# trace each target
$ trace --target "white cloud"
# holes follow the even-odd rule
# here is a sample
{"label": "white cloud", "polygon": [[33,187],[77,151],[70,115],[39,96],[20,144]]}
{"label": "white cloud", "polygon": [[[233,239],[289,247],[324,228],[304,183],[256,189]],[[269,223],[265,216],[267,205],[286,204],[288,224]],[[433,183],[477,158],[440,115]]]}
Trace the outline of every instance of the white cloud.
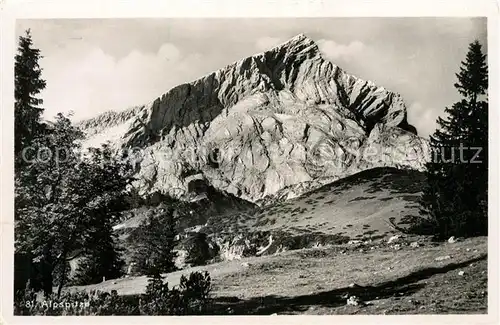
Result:
{"label": "white cloud", "polygon": [[44,59],[40,64],[44,68],[43,75],[47,82],[47,88],[43,93],[45,112],[45,117],[51,119],[56,113],[74,111],[75,120],[91,117],[108,110],[122,110],[134,105],[146,104],[175,85],[197,78],[203,66],[202,58],[199,54],[182,55],[181,51],[173,44],[167,43],[162,45],[156,53],[146,53],[134,50],[124,57],[119,59],[109,55],[99,48],[79,45],[80,54],[67,57],[71,49],[66,48]]}
{"label": "white cloud", "polygon": [[262,37],[256,40],[255,46],[256,46],[258,50],[263,51],[269,50],[277,45],[281,44],[284,40],[280,38],[270,37]]}
{"label": "white cloud", "polygon": [[417,130],[419,135],[426,138],[434,133],[437,127],[436,121],[439,115],[443,113],[436,109],[430,107],[426,107],[419,102],[413,102],[407,110],[408,116],[408,121],[411,125],[415,126]]}
{"label": "white cloud", "polygon": [[317,41],[318,46],[320,50],[327,58],[332,60],[341,59],[347,61],[349,61],[366,50],[366,46],[362,42],[358,41],[353,41],[348,44],[339,44],[332,40],[321,39]]}

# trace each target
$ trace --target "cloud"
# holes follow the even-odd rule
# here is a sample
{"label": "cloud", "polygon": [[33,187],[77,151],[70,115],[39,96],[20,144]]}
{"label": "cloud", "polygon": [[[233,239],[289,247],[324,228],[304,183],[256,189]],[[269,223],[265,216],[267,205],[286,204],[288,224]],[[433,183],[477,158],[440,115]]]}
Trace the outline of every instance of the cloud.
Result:
{"label": "cloud", "polygon": [[199,71],[203,69],[203,61],[201,55],[197,54],[183,55],[180,49],[171,43],[166,43],[160,46],[156,53],[151,53],[133,50],[124,57],[116,58],[104,52],[101,48],[82,45],[78,45],[79,54],[68,56],[71,49],[66,48],[42,60],[40,65],[44,68],[43,75],[47,82],[47,88],[43,93],[45,111],[44,118],[51,119],[56,113],[73,111],[75,120],[91,117],[108,110],[121,110],[136,105],[146,104],[176,85],[194,79],[199,76]]}
{"label": "cloud", "polygon": [[419,135],[426,138],[430,135],[434,133],[437,127],[436,119],[444,112],[441,112],[435,108],[427,107],[423,105],[419,102],[413,102],[407,110],[408,116],[408,121],[411,125],[415,126],[417,130]]}
{"label": "cloud", "polygon": [[366,50],[366,46],[362,42],[358,41],[353,41],[348,44],[339,44],[332,40],[321,39],[317,41],[318,46],[323,54],[328,58],[334,60],[341,59],[347,61],[349,61]]}
{"label": "cloud", "polygon": [[255,44],[256,48],[261,51],[265,51],[270,49],[282,43],[284,40],[280,38],[272,37],[262,37],[256,40]]}
{"label": "cloud", "polygon": [[[50,118],[60,111],[74,110],[77,118],[92,116],[112,108],[117,110],[149,102],[178,84],[190,81],[233,62],[282,43],[298,33],[303,33],[316,40],[324,57],[349,73],[398,93],[408,102],[410,123],[416,124],[421,134],[433,132],[437,114],[443,114],[444,107],[456,101],[455,76],[467,50],[468,43],[477,37],[486,46],[486,18],[408,18],[403,19],[381,18],[336,18],[292,19],[190,19],[187,24],[185,19],[94,19],[16,20],[18,34],[27,28],[32,28],[34,43],[45,57],[41,63],[48,88],[40,95],[45,101],[46,117]],[[433,109],[437,110],[433,116],[426,118],[432,126],[420,121]]]}

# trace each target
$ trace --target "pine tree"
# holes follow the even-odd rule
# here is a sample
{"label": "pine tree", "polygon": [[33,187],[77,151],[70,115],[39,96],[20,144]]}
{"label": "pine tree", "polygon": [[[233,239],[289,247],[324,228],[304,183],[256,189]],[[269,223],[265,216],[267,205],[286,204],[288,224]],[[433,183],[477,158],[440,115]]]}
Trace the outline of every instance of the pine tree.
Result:
{"label": "pine tree", "polygon": [[147,217],[140,227],[136,228],[134,232],[130,234],[128,241],[131,248],[134,252],[133,260],[137,265],[137,269],[141,272],[149,276],[154,276],[163,273],[173,272],[176,268],[175,261],[177,254],[174,250],[177,243],[176,234],[177,221],[174,215],[175,210],[171,207],[167,207],[160,205],[151,215]]}
{"label": "pine tree", "polygon": [[199,232],[191,234],[187,241],[185,245],[187,250],[186,262],[191,264],[192,266],[205,265],[210,258],[211,260],[211,254],[207,236],[205,233]]}
{"label": "pine tree", "polygon": [[429,215],[434,232],[437,237],[482,235],[487,233],[487,185],[488,177],[487,173],[488,159],[488,106],[487,99],[488,75],[486,57],[482,52],[480,43],[476,41],[469,45],[469,49],[465,61],[461,62],[460,72],[456,74],[458,80],[454,86],[463,98],[445,110],[447,114],[446,118],[438,118],[437,123],[439,128],[430,138],[430,142],[433,153],[431,162],[427,163],[427,185],[421,198],[422,212]]}
{"label": "pine tree", "polygon": [[[89,236],[93,239],[91,244],[86,249],[86,255],[81,263],[80,262],[72,280],[72,284],[79,285],[84,285],[100,283],[103,277],[108,280],[118,278],[124,274],[123,268],[125,264],[121,256],[122,250],[117,244],[117,235],[114,233],[110,223],[106,222],[93,230],[96,231]],[[105,218],[104,220],[110,220]]]}
{"label": "pine tree", "polygon": [[38,134],[42,132],[44,126],[41,122],[41,116],[44,110],[39,106],[43,104],[43,100],[36,97],[46,86],[46,81],[41,78],[42,70],[39,65],[39,61],[42,57],[39,49],[33,48],[33,42],[31,36],[30,30],[27,30],[24,36],[19,37],[18,52],[15,57],[15,108],[14,112],[15,116],[15,149],[16,165],[22,163],[22,159],[19,156],[21,150],[29,144]]}

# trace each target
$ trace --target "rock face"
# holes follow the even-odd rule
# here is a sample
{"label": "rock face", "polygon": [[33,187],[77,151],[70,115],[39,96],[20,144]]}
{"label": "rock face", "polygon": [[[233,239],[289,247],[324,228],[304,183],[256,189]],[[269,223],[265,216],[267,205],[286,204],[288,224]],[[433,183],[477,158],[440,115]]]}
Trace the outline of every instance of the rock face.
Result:
{"label": "rock face", "polygon": [[405,104],[399,95],[348,74],[332,63],[322,58],[318,47],[312,40],[301,34],[270,50],[239,61],[190,83],[179,85],[143,107],[136,107],[120,113],[108,113],[80,124],[88,136],[84,146],[95,146],[108,140],[116,149],[128,149],[134,159],[138,178],[136,185],[143,194],[159,191],[179,197],[188,192],[190,175],[200,175],[216,188],[253,202],[271,197],[290,198],[334,180],[368,168],[386,166],[422,169],[429,155],[427,142],[417,136],[415,128],[407,123]]}

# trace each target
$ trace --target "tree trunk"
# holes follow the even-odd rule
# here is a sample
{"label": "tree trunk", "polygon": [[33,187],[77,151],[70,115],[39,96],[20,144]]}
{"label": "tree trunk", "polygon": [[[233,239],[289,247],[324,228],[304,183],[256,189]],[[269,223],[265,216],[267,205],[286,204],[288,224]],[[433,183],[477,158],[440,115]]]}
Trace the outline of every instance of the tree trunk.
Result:
{"label": "tree trunk", "polygon": [[49,260],[44,260],[42,263],[41,271],[42,281],[42,285],[45,297],[48,297],[52,294],[53,290],[53,277],[52,272],[53,274],[53,268],[52,263],[49,258]]}
{"label": "tree trunk", "polygon": [[41,263],[41,270],[42,288],[44,292],[45,297],[49,297],[53,291],[53,273],[54,265],[52,255],[52,243],[50,242],[44,247],[44,251]]}
{"label": "tree trunk", "polygon": [[59,279],[60,279],[57,292],[57,297],[59,300],[61,293],[62,289],[65,283],[66,277],[67,263],[66,259],[67,257],[67,253],[64,253],[62,256],[62,262],[61,273]]}

